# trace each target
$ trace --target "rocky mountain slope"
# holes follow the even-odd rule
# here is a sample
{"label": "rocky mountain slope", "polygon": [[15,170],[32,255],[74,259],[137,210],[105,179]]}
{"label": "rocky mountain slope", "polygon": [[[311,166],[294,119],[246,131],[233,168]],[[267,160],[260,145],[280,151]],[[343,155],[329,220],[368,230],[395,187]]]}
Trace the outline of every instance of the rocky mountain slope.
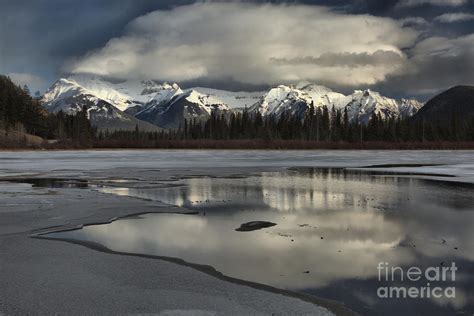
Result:
{"label": "rocky mountain slope", "polygon": [[383,96],[377,92],[369,90],[357,90],[348,96],[309,82],[302,82],[293,86],[281,85],[264,92],[235,92],[201,87],[182,89],[176,84],[160,84],[152,80],[115,82],[94,76],[76,75],[57,81],[43,96],[42,102],[48,111],[57,111],[62,110],[72,114],[83,106],[87,106],[93,122],[100,127],[105,124],[110,127],[150,123],[161,128],[177,128],[186,119],[206,120],[213,111],[227,113],[247,108],[250,112],[257,111],[264,116],[270,115],[279,117],[283,112],[303,118],[306,111],[310,106],[334,108],[342,110],[347,109],[350,120],[358,120],[366,124],[374,112],[383,118],[400,117],[405,118],[413,115],[424,105],[416,100],[397,100]]}
{"label": "rocky mountain slope", "polygon": [[164,128],[177,128],[185,119],[189,121],[194,119],[199,120],[207,120],[213,111],[220,112],[226,112],[230,111],[230,107],[223,102],[217,103],[210,102],[208,97],[194,90],[190,90],[175,96],[168,102],[160,105],[154,105],[146,107],[141,111],[136,114],[137,118],[151,123]]}
{"label": "rocky mountain slope", "polygon": [[[110,99],[102,98],[97,95],[96,91],[90,91],[72,80],[66,79],[60,79],[43,95],[41,102],[46,110],[53,113],[61,111],[70,114],[74,114],[80,111],[83,107],[87,107],[88,116],[92,124],[100,128],[114,130],[118,129],[125,130],[133,129],[138,125],[139,128],[145,130],[158,130],[156,126],[140,120],[131,115],[119,110],[120,104],[111,103]],[[118,97],[118,94],[112,94],[111,92],[102,90],[104,94],[110,97],[113,95]],[[125,103],[125,98],[120,97],[115,99]]]}

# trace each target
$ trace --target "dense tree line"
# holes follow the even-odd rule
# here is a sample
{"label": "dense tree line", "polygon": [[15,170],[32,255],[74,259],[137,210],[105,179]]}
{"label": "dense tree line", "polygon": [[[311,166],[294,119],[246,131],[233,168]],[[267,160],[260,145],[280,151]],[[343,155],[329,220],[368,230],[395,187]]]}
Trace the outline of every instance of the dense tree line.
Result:
{"label": "dense tree line", "polygon": [[27,92],[27,87],[23,88],[15,85],[8,77],[0,76],[0,128],[5,130],[12,129],[23,129],[28,133],[36,135],[44,135],[47,131],[47,127],[45,122],[48,115],[36,100],[32,99]]}
{"label": "dense tree line", "polygon": [[49,139],[88,141],[92,140],[95,136],[96,132],[88,119],[85,107],[75,115],[69,115],[61,112],[53,114],[46,112],[37,99],[31,97],[27,86],[22,87],[16,86],[7,76],[0,76],[0,130],[7,136],[10,131],[27,133]]}
{"label": "dense tree line", "polygon": [[90,121],[88,118],[86,107],[83,107],[80,111],[73,115],[71,114],[66,114],[61,111],[58,112],[49,116],[48,121],[49,129],[50,133],[48,138],[63,140],[71,139],[83,142],[89,142],[95,138],[97,133],[97,129],[91,125]]}
{"label": "dense tree line", "polygon": [[114,139],[151,141],[168,140],[192,140],[207,139],[222,140],[249,139],[284,140],[295,140],[323,142],[374,142],[378,141],[393,142],[399,142],[474,141],[474,120],[464,121],[459,118],[447,122],[428,122],[397,118],[385,119],[374,113],[367,124],[356,121],[350,121],[347,110],[338,110],[326,107],[315,107],[311,105],[302,120],[288,113],[283,113],[279,116],[262,117],[261,113],[251,113],[245,110],[240,113],[219,113],[213,112],[207,121],[193,120],[185,120],[178,129],[158,132],[147,132],[136,130],[132,131],[100,132],[97,139]]}
{"label": "dense tree line", "polygon": [[228,140],[259,140],[263,141],[294,140],[299,142],[326,143],[340,143],[389,142],[393,143],[412,142],[474,142],[474,119],[467,119],[454,115],[449,119],[438,122],[398,118],[384,119],[375,113],[367,122],[350,121],[347,110],[339,110],[334,108],[309,106],[303,118],[289,113],[283,113],[278,116],[266,116],[245,110],[235,113],[224,113],[212,112],[208,120],[184,120],[178,129],[151,132],[138,130],[138,126],[132,131],[118,131],[98,130],[91,126],[85,106],[74,115],[59,112],[54,114],[48,113],[41,107],[38,100],[31,97],[27,88],[16,86],[8,77],[0,76],[0,130],[7,135],[11,130],[19,131],[49,139],[64,141],[71,141],[84,146],[100,146],[108,141],[123,147],[144,145],[148,147],[159,146],[160,142],[208,140],[215,140],[221,142]]}

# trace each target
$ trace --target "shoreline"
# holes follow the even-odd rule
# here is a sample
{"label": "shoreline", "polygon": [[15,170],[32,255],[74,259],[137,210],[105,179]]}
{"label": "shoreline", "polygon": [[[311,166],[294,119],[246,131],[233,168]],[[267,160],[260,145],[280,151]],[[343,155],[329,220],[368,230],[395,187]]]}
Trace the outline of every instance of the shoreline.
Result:
{"label": "shoreline", "polygon": [[[343,303],[321,300],[315,297],[293,296],[295,292],[280,292],[281,290],[225,276],[211,267],[192,264],[176,258],[171,258],[116,252],[109,249],[89,252],[98,246],[83,243],[81,247],[71,247],[71,241],[56,243],[28,236],[66,228],[75,229],[87,223],[99,223],[142,213],[165,213],[170,211],[170,206],[161,202],[149,201],[136,198],[102,193],[88,189],[66,188],[47,188],[23,186],[19,193],[8,200],[6,195],[0,197],[4,203],[23,203],[23,196],[45,204],[46,211],[33,204],[24,206],[12,206],[9,214],[0,212],[3,232],[0,236],[0,249],[5,255],[0,262],[6,268],[0,272],[0,277],[5,278],[5,286],[0,289],[0,311],[10,313],[24,304],[26,297],[13,290],[12,286],[31,289],[39,294],[20,311],[27,313],[39,308],[43,312],[68,312],[55,305],[47,306],[58,300],[67,300],[69,295],[80,296],[73,301],[87,300],[88,295],[106,295],[107,300],[113,300],[108,292],[120,291],[122,282],[132,282],[134,289],[132,295],[139,297],[151,287],[155,291],[175,287],[177,282],[185,282],[180,288],[198,285],[199,290],[189,291],[190,299],[214,288],[216,281],[242,286],[246,289],[236,288],[222,294],[231,297],[236,302],[242,300],[242,307],[248,306],[277,309],[284,300],[288,305],[285,309],[301,308],[303,302],[323,307],[326,303],[331,308],[340,308],[343,316],[347,309]],[[271,165],[257,167],[243,166],[236,169],[227,159],[224,168],[198,167],[190,155],[190,166],[167,167],[158,160],[153,160],[153,168],[136,164],[136,155],[132,155],[135,168],[111,164],[106,168],[96,165],[95,169],[89,170],[75,164],[76,160],[67,161],[64,167],[74,165],[75,169],[66,171],[70,175],[64,177],[100,180],[115,178],[128,179],[131,175],[139,181],[165,181],[171,177],[177,178],[203,176],[231,176],[237,174],[246,175],[289,167]],[[410,164],[405,160],[396,159],[397,164],[388,160],[386,164],[366,160],[362,157],[358,167],[381,169],[428,168],[444,167],[445,158],[435,155],[436,161],[424,164]],[[250,290],[268,293],[255,295],[284,295],[273,301],[261,307],[252,299],[245,298]],[[113,295],[121,300],[118,306],[110,307],[109,312],[129,312],[138,298],[126,301],[124,294]],[[150,309],[139,310],[149,312],[163,307],[163,301],[155,294],[146,301]],[[58,177],[62,169],[47,170],[39,163],[33,167],[43,172],[37,178]],[[217,281],[208,280],[189,284],[187,273],[200,280],[204,277],[182,270],[187,267]],[[94,294],[74,288],[90,273],[101,277],[83,285]],[[108,302],[97,302],[88,306],[89,312],[101,313]],[[28,172],[21,163],[17,166],[7,166],[5,171]],[[49,298],[40,293],[46,287],[55,293]],[[41,157],[38,161],[54,162],[54,155],[47,155],[47,159]],[[22,178],[22,176],[0,177],[0,182],[9,178]],[[68,302],[67,307],[77,311],[83,306],[71,307]],[[173,208],[174,213],[187,210],[182,208]],[[161,267],[166,263],[173,265],[167,270]],[[316,164],[324,165],[324,161],[316,158]],[[27,255],[20,266],[17,258],[22,258]],[[105,272],[107,276],[107,282],[101,280]],[[81,274],[84,269],[89,273],[85,277]],[[30,271],[37,271],[34,275],[28,277]],[[54,190],[55,194],[49,194],[47,190]],[[302,302],[286,301],[290,298]],[[205,303],[199,302],[192,303],[200,306]],[[73,278],[63,277],[72,273]],[[291,165],[302,167],[293,161]],[[54,168],[63,167],[54,163]],[[133,281],[127,280],[133,274]],[[232,287],[224,284],[219,287]],[[60,308],[55,311],[47,308]],[[223,306],[221,311],[230,307]],[[279,159],[272,155],[271,159]],[[109,254],[122,255],[117,257]]]}
{"label": "shoreline", "polygon": [[[19,196],[31,196],[40,195],[40,199],[50,199],[54,207],[50,210],[53,214],[26,211],[21,209],[37,208],[32,204],[24,205],[14,196],[5,201],[5,196],[0,198],[8,204],[17,203],[18,207],[12,207],[7,216],[0,212],[2,219],[0,226],[5,228],[0,235],[0,249],[5,255],[0,258],[0,277],[5,281],[0,290],[0,312],[8,314],[29,313],[33,312],[42,314],[80,312],[85,302],[75,307],[74,302],[62,305],[60,301],[68,301],[71,294],[75,297],[74,301],[80,302],[91,294],[77,289],[78,282],[83,283],[80,271],[96,266],[103,267],[113,271],[119,268],[119,274],[113,274],[113,283],[134,275],[135,288],[130,295],[140,297],[129,302],[120,294],[116,292],[120,290],[101,281],[99,286],[86,283],[87,288],[92,287],[94,292],[104,287],[106,301],[115,301],[118,297],[121,303],[108,310],[106,302],[100,301],[87,307],[85,313],[103,313],[108,314],[136,312],[135,307],[145,313],[163,311],[165,304],[159,294],[153,295],[144,306],[136,305],[143,299],[140,294],[149,287],[146,283],[153,282],[152,291],[165,291],[170,287],[197,288],[172,297],[177,308],[186,310],[186,305],[192,304],[192,310],[206,310],[205,306],[211,304],[211,309],[221,314],[231,313],[236,307],[241,314],[256,313],[270,314],[279,311],[289,312],[293,310],[305,314],[325,315],[329,312],[339,315],[359,315],[338,302],[319,298],[309,295],[275,288],[261,284],[229,277],[222,274],[212,267],[187,262],[178,258],[173,258],[116,252],[96,245],[82,244],[84,251],[75,247],[69,242],[51,243],[49,238],[39,235],[63,229],[76,229],[87,225],[110,222],[122,218],[152,213],[189,213],[189,210],[154,201],[149,201],[133,197],[112,195],[87,188],[56,188],[24,186],[24,182],[17,183],[8,181],[18,177],[0,177],[0,182],[7,188],[14,186],[20,187]],[[188,302],[206,293],[212,293],[217,290],[220,294],[206,302],[185,303],[188,295]],[[13,289],[18,286],[38,293],[24,304],[26,297]],[[20,264],[16,259],[32,253],[38,253]],[[54,171],[35,176],[39,178],[54,176]],[[173,172],[183,177],[190,176],[189,171]],[[51,291],[59,291],[56,295],[44,296]],[[135,280],[138,268],[140,277],[146,280]],[[41,271],[39,275],[35,272],[31,280],[30,271]],[[231,300],[221,306],[218,302],[223,300]],[[46,287],[50,289],[46,293],[39,290]],[[166,269],[158,268],[164,265],[172,267]],[[183,268],[190,268],[193,272],[186,272]],[[109,179],[106,172],[102,180]],[[96,178],[89,173],[86,178]],[[125,271],[118,267],[126,265]],[[98,297],[104,296],[100,290]],[[163,272],[171,269],[172,273]],[[25,223],[26,217],[30,223]],[[193,276],[190,280],[187,274]],[[113,298],[109,294],[114,293]]]}
{"label": "shoreline", "polygon": [[110,150],[217,150],[293,150],[297,151],[306,150],[409,150],[474,150],[474,142],[454,141],[418,142],[390,142],[378,141],[356,142],[321,142],[301,140],[265,140],[261,139],[221,140],[197,139],[195,140],[183,140],[165,141],[145,143],[130,143],[112,142],[104,146],[99,144],[61,143],[57,143],[46,145],[0,147],[0,152],[11,151],[70,151],[93,150],[99,151]]}
{"label": "shoreline", "polygon": [[[189,267],[218,279],[240,285],[248,286],[252,288],[299,299],[303,301],[311,303],[324,308],[337,315],[360,315],[360,314],[346,306],[344,302],[327,299],[312,295],[292,290],[287,290],[264,284],[237,278],[226,275],[210,265],[195,263],[185,260],[179,257],[173,257],[140,253],[113,250],[102,244],[84,240],[80,240],[64,237],[49,237],[49,233],[57,233],[61,232],[79,230],[85,227],[90,226],[109,224],[115,221],[138,216],[145,214],[170,214],[195,215],[200,212],[188,210],[186,211],[174,211],[154,212],[146,211],[135,213],[129,213],[121,216],[117,216],[101,221],[87,221],[74,226],[66,225],[61,225],[48,228],[42,228],[29,235],[30,238],[64,242],[63,243],[81,246],[98,252],[120,256],[127,256],[166,261],[185,267]],[[400,173],[394,172],[387,174],[383,171],[373,170],[378,168],[399,167],[409,167],[413,165],[401,164],[396,165],[372,165],[358,168],[354,171],[361,171],[368,174],[406,177],[413,178],[419,178],[416,176],[433,176],[429,180],[439,182],[444,182],[444,180],[435,179],[443,175],[432,174]],[[440,166],[436,164],[415,164],[412,166]],[[150,202],[151,200],[143,199],[138,197],[126,196],[129,198]],[[472,188],[473,184],[461,183],[455,185],[467,185]],[[178,207],[174,205],[167,204],[168,209]],[[343,168],[350,172],[355,170],[351,168]],[[187,177],[178,177],[177,181]],[[287,168],[288,170],[301,168]],[[363,170],[368,167],[371,170]],[[446,177],[456,177],[447,175]],[[111,193],[101,193],[107,195]],[[228,175],[226,177],[232,177]]]}
{"label": "shoreline", "polygon": [[129,252],[115,251],[103,245],[91,242],[65,238],[61,238],[47,237],[48,234],[69,231],[79,230],[84,227],[98,225],[109,224],[115,221],[146,214],[171,214],[194,215],[198,212],[142,212],[138,213],[132,213],[118,217],[114,217],[109,220],[98,222],[86,223],[78,225],[74,227],[69,227],[66,225],[49,229],[41,229],[40,232],[34,233],[29,236],[31,238],[62,242],[82,246],[97,251],[115,255],[137,257],[166,261],[191,268],[204,273],[221,280],[241,285],[248,286],[252,288],[299,299],[316,305],[325,308],[336,315],[347,316],[356,316],[360,314],[346,307],[344,303],[299,292],[279,288],[264,284],[241,279],[228,276],[215,269],[213,266],[189,262],[177,257],[172,257]]}
{"label": "shoreline", "polygon": [[[103,221],[85,222],[74,226],[68,225],[59,225],[52,227],[40,229],[29,235],[30,238],[54,241],[58,241],[80,246],[104,253],[122,256],[127,256],[144,258],[156,260],[161,260],[192,268],[199,271],[221,280],[258,289],[299,299],[316,305],[325,308],[336,315],[361,315],[350,309],[342,302],[332,300],[291,290],[287,290],[260,283],[232,277],[224,274],[211,265],[200,264],[187,261],[182,258],[113,250],[102,244],[89,241],[62,237],[49,237],[48,235],[52,233],[56,233],[79,230],[85,227],[108,224],[122,219],[131,218],[146,214],[170,214],[195,215],[200,212],[188,210],[186,211],[175,211],[153,212],[147,211],[131,213],[120,216],[115,216]],[[418,176],[432,176],[426,180],[441,182],[450,182],[445,180],[436,179],[436,177],[456,177],[452,175],[446,175],[415,173],[408,173],[388,172],[376,169],[382,168],[399,167],[410,167],[441,166],[438,164],[393,164],[391,165],[371,165],[358,168],[342,168],[349,172],[358,171],[369,174],[378,175],[384,175],[398,177],[418,178]],[[129,198],[151,202],[151,200],[143,199],[138,197],[126,196]],[[471,187],[473,184],[459,182],[455,185],[465,185]],[[174,205],[166,204],[169,209],[178,207]],[[185,178],[194,177],[188,176],[186,177],[178,177],[175,181]],[[22,179],[14,176],[11,180],[20,180]],[[305,167],[290,168],[286,170],[300,169]],[[26,181],[24,182],[18,181],[18,183],[29,183]],[[225,178],[232,178],[228,174]],[[111,193],[103,193],[101,194],[110,195]]]}

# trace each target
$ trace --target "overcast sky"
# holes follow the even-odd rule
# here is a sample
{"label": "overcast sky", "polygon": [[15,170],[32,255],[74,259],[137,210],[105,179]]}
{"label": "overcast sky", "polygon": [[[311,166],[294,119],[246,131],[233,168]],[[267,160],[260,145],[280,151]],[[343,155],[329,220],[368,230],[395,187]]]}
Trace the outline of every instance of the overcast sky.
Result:
{"label": "overcast sky", "polygon": [[0,73],[7,74],[19,84],[28,84],[32,90],[45,90],[59,77],[72,73],[93,73],[113,79],[154,79],[160,81],[174,81],[186,86],[197,84],[230,89],[255,89],[307,80],[347,93],[355,89],[370,88],[394,97],[416,97],[423,100],[442,90],[458,84],[474,84],[474,0],[390,0],[262,1],[223,1],[83,0],[0,0]]}

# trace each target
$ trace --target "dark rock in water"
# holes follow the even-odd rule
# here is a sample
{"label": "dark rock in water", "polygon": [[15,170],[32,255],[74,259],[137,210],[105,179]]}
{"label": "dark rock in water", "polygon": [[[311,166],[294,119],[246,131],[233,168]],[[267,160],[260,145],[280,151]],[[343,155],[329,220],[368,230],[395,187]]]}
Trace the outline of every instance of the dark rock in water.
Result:
{"label": "dark rock in water", "polygon": [[270,222],[262,221],[253,221],[251,222],[244,223],[238,228],[234,230],[239,231],[251,231],[258,230],[264,228],[271,227],[276,225],[278,224]]}

